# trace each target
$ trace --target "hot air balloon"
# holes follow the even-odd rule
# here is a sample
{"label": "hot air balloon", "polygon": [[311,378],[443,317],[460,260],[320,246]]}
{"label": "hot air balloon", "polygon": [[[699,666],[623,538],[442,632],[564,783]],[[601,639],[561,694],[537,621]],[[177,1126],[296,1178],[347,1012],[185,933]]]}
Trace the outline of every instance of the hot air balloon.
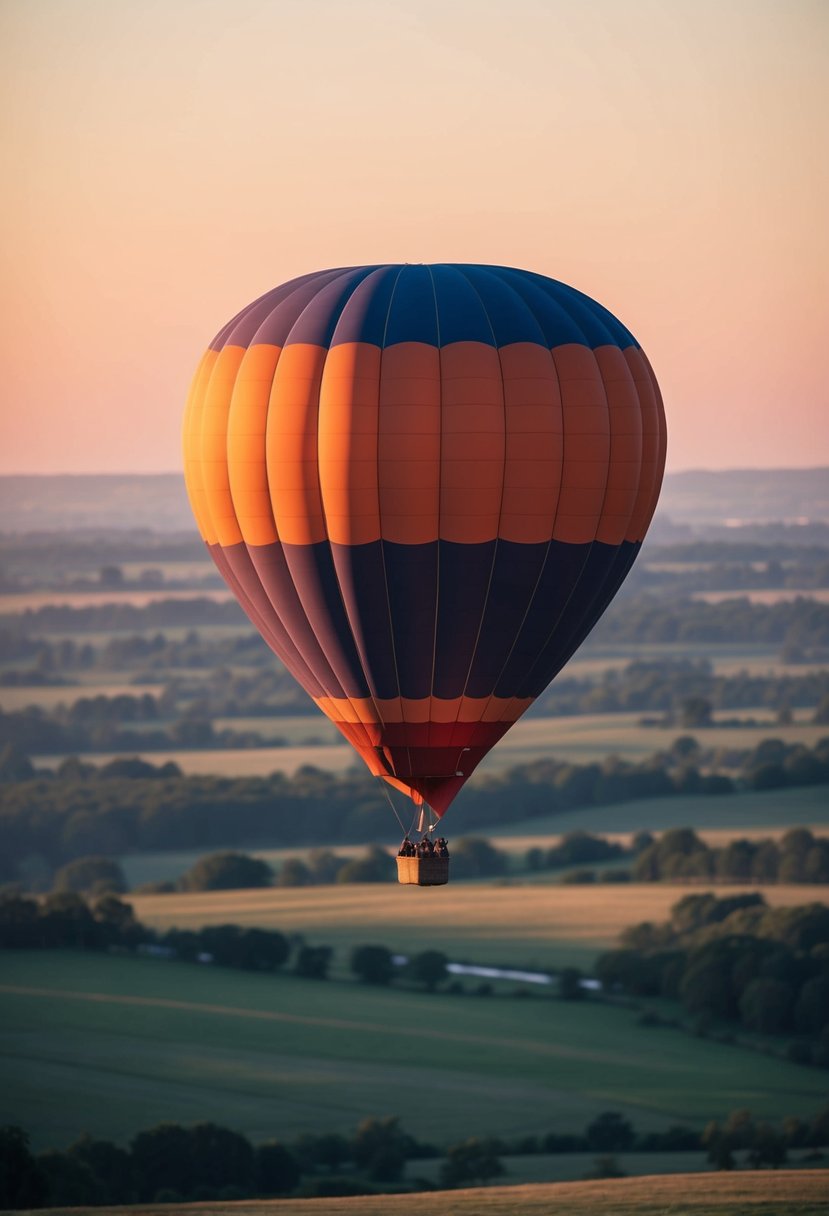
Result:
{"label": "hot air balloon", "polygon": [[194,376],[183,425],[186,486],[199,529],[221,574],[268,645],[358,752],[373,774],[440,818],[484,757],[568,661],[610,602],[634,562],[656,505],[665,461],[666,431],[660,392],[647,358],[630,332],[603,306],[573,288],[536,273],[493,265],[403,265],[346,267],[306,274],[268,292],[238,313],[211,341]]}

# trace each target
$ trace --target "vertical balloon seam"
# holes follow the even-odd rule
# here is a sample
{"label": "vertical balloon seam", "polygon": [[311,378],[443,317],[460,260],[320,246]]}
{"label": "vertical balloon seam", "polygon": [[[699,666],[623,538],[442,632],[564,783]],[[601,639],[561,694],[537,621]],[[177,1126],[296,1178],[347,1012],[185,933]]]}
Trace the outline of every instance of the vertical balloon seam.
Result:
{"label": "vertical balloon seam", "polygon": [[[278,607],[263,580],[252,550],[253,546],[247,542],[240,522],[240,528],[246,559],[274,621],[268,623],[267,639],[271,648],[286,668],[311,695],[320,695],[324,690],[324,686],[287,628]],[[233,427],[236,392],[247,359],[251,351],[258,349],[254,333],[239,367],[236,381],[230,398],[227,421],[226,442],[229,493],[238,521],[239,512],[234,493],[234,482],[239,483],[230,456],[230,443]],[[263,381],[263,390],[269,400],[274,373],[282,352],[280,347],[278,351],[270,383]],[[280,544],[269,496],[267,504],[276,541],[276,545]],[[308,683],[312,686],[319,686],[319,692],[315,694],[309,692]],[[265,425],[267,417],[267,404],[265,410]],[[286,293],[284,298],[290,298],[290,293]]]}
{"label": "vertical balloon seam", "polygon": [[[382,752],[382,734],[385,730],[385,725],[379,703],[380,698],[373,694],[366,669],[368,653],[364,657],[357,643],[356,633],[349,612],[346,598],[342,591],[342,587],[337,569],[337,564],[332,550],[331,555],[335,579],[339,593],[345,620],[351,632],[356,654],[363,669],[362,673],[365,680],[368,695],[367,699],[372,701],[377,724],[380,728],[377,744],[372,741],[362,720],[357,721],[365,736],[365,746],[376,754]],[[321,494],[321,506],[326,533],[328,537],[328,527],[324,501]],[[341,317],[351,297],[351,294],[343,303],[338,319]],[[388,268],[384,265],[378,265],[371,268],[371,273]],[[320,411],[318,398],[317,421],[317,434],[319,437],[319,419]],[[359,280],[355,288],[368,280],[368,275]],[[378,517],[379,515],[379,483],[378,485]],[[389,623],[391,632],[391,617],[389,613]],[[331,550],[330,536],[327,542]],[[357,338],[358,343],[362,342],[362,338]],[[385,767],[385,759],[380,761]],[[378,379],[378,395],[379,393],[379,377]],[[395,673],[396,671],[396,659],[395,661]],[[399,680],[398,682],[398,694],[399,692]],[[391,640],[393,647],[393,636]]]}
{"label": "vertical balloon seam", "polygon": [[[586,570],[590,555],[596,542],[595,535],[594,540],[589,543],[588,551],[580,572],[573,584],[570,592],[555,622],[542,646],[540,647],[535,661],[525,674],[524,681],[529,682],[537,668],[547,648],[555,635],[555,631],[563,618],[568,606],[571,602],[578,589]],[[600,598],[602,589],[605,587],[611,570],[608,570],[602,579],[599,587],[595,593],[589,597],[589,604],[593,605]],[[612,438],[612,429],[609,435],[608,458],[608,481],[610,470],[610,457]],[[604,383],[604,379],[599,367],[599,374],[604,392],[606,401],[607,401],[607,392]],[[569,640],[578,635],[578,630],[567,635]],[[571,650],[561,667],[568,661],[574,651]],[[608,406],[609,426],[613,426],[610,420],[612,413]],[[599,524],[597,521],[596,536],[598,533]],[[606,480],[605,493],[605,499],[607,490],[607,482]],[[641,469],[641,454],[640,456],[640,471]],[[601,511],[599,517],[599,522],[601,518]],[[637,388],[637,398],[639,395]],[[561,670],[560,666],[557,670]],[[598,361],[596,361],[598,368]]]}
{"label": "vertical balloon seam", "polygon": [[[551,536],[533,593],[528,604],[522,627],[530,613],[542,580],[555,538],[555,526],[562,494],[566,459],[567,428],[565,424],[565,393],[558,367],[554,357],[552,347],[550,354],[558,383],[561,404],[562,424],[562,477],[559,489],[558,502],[552,525]],[[569,596],[562,606],[548,635],[538,653],[543,653],[564,613],[587,562],[586,554],[581,570],[574,583]],[[569,319],[582,338],[582,344],[590,349],[587,337],[577,319],[568,314]],[[516,681],[516,696],[520,696],[520,688],[526,683],[535,666],[531,665],[529,671],[525,671],[522,677]],[[511,656],[520,637],[520,630],[510,651]],[[499,681],[503,676],[509,660],[508,658],[499,676]],[[555,302],[562,311],[566,311],[563,306]],[[495,689],[499,685],[496,680]],[[528,301],[528,307],[532,308]]]}
{"label": "vertical balloon seam", "polygon": [[[316,631],[297,585],[295,577],[283,544],[283,552],[285,559],[285,573],[290,582],[296,602],[302,614],[309,633],[337,687],[331,690],[335,696],[339,694],[351,707],[354,719],[353,727],[358,736],[362,734],[365,741],[363,746],[370,746],[370,738],[355,704],[355,698],[348,695],[336,667],[316,635]],[[303,305],[296,317],[290,322],[283,344],[282,350],[289,344],[288,340],[296,325],[307,309],[311,307],[319,292],[315,292]],[[327,272],[318,272],[325,275],[324,287],[326,287],[346,277],[355,268],[346,268],[328,277]],[[282,352],[274,370],[271,392],[271,399]],[[274,510],[274,520],[278,534],[279,524]],[[317,417],[319,408],[319,392],[317,388]],[[270,478],[266,459],[266,472],[270,483]],[[271,415],[269,406],[267,420]],[[273,512],[273,501],[271,495],[271,507]]]}
{"label": "vertical balloon seam", "polygon": [[[611,561],[598,587],[590,598],[582,623],[571,630],[563,642],[562,654],[568,652],[566,663],[593,629],[602,613],[615,595],[638,554],[638,547],[634,546],[633,552],[625,556],[620,564],[618,558],[624,551],[623,546],[629,543],[624,538],[617,549],[617,554]],[[641,399],[635,380],[625,360],[624,365],[631,382],[638,406],[640,421],[642,413]],[[638,491],[632,501],[624,532],[626,536],[637,509]],[[643,427],[639,428],[639,471],[637,475],[637,483],[641,480],[642,457],[643,449],[642,437]],[[620,578],[618,565],[621,565],[623,572]],[[607,591],[609,584],[611,589],[608,595]],[[599,604],[598,612],[594,611]]]}
{"label": "vertical balloon seam", "polygon": [[[440,603],[440,544],[442,497],[443,427],[442,423],[443,407],[443,393],[442,370],[439,363],[439,378],[438,382],[439,404],[438,416],[440,423],[438,434],[438,493],[437,516],[437,557],[435,573],[435,596],[432,663],[429,687],[430,691],[429,720],[430,727],[427,738],[427,747],[433,746],[431,726],[434,720],[435,684],[438,626]],[[440,316],[438,308],[436,287],[431,265],[426,264],[426,268],[431,284],[435,315],[438,355],[439,360],[441,345]]]}
{"label": "vertical balloon seam", "polygon": [[[613,422],[613,412],[610,408],[609,399],[603,373],[594,351],[592,353],[605,396],[608,412],[608,421],[609,429],[607,466],[602,506],[598,514],[594,538],[588,545],[588,549],[581,573],[574,584],[558,619],[562,619],[578,589],[582,578],[588,567],[591,555],[596,544],[606,501],[612,466]],[[601,602],[607,584],[612,581],[613,570],[615,562],[611,561],[594,592],[588,597],[586,613],[589,620],[595,603]],[[566,654],[573,637],[578,636],[579,629],[570,629],[566,639],[562,639],[562,654]],[[539,654],[540,658],[552,638],[548,637]],[[564,666],[574,652],[574,647],[560,666]],[[534,668],[531,668],[526,678],[531,679]]]}
{"label": "vertical balloon seam", "polygon": [[[312,644],[328,674],[327,681],[314,676],[326,692],[326,683],[332,683],[337,687],[331,689],[331,695],[339,695],[348,700],[344,687],[317,638],[309,617],[297,590],[285,552],[270,492],[270,482],[267,465],[267,429],[270,412],[270,404],[278,368],[285,346],[283,341],[272,373],[265,419],[264,451],[265,455],[265,478],[268,489],[268,503],[277,539],[276,543],[282,551],[285,573],[290,581],[296,605],[302,617]],[[348,274],[349,268],[341,268],[335,271],[321,272],[292,280],[294,288],[279,300],[272,311],[262,320],[252,339],[252,345],[256,345],[256,337],[271,319],[276,308],[288,304],[297,291],[316,278],[323,278],[323,287]],[[266,597],[271,606],[275,616],[287,634],[291,633],[282,618],[279,605],[271,594],[269,587],[260,576],[256,562],[251,559]],[[303,651],[297,646],[298,653],[314,675],[315,668]],[[314,296],[316,291],[301,308],[300,314]]]}
{"label": "vertical balloon seam", "polygon": [[[506,670],[531,610],[540,585],[553,542],[553,534],[563,486],[564,454],[566,438],[564,423],[563,394],[559,372],[551,351],[548,351],[551,364],[558,388],[559,402],[559,410],[561,418],[561,452],[562,474],[560,479],[555,509],[552,514],[551,535],[547,543],[544,556],[540,564],[535,585],[528,599],[525,611],[499,673],[493,684],[493,689],[481,714],[481,721],[485,720],[486,713],[496,697],[498,685]],[[535,317],[531,304],[515,292],[530,312]],[[512,712],[511,708],[504,707],[506,712]],[[510,284],[505,285],[514,291]]]}
{"label": "vertical balloon seam", "polygon": [[[496,335],[482,296],[461,267],[457,270],[478,299],[490,330],[498,359],[503,415],[503,453],[501,487],[498,522],[486,590],[481,608],[475,640],[471,649],[469,663],[458,703],[455,719],[448,737],[450,746],[456,746],[453,737],[456,733],[474,664],[487,610],[498,551],[504,500],[504,490],[506,474],[507,448],[506,388],[504,383],[503,366]],[[456,774],[460,769],[460,763],[464,752],[461,745],[455,767]]]}
{"label": "vertical balloon seam", "polygon": [[[584,336],[584,345],[589,352],[596,368],[598,379],[601,386],[608,417],[608,437],[607,460],[605,474],[605,485],[602,498],[602,504],[597,514],[593,540],[589,542],[580,571],[574,580],[568,594],[544,643],[540,648],[535,662],[524,675],[524,682],[530,681],[533,673],[556,632],[578,590],[589,564],[591,554],[595,545],[606,501],[611,469],[612,435],[612,413],[602,371],[592,347],[578,319],[570,315],[575,326]],[[613,335],[608,331],[607,336],[612,339]],[[591,303],[589,297],[584,297]],[[591,604],[595,597],[591,597]]]}
{"label": "vertical balloon seam", "polygon": [[[220,570],[236,596],[243,609],[269,646],[273,650],[268,638],[270,631],[266,620],[262,617],[253,601],[232,570],[223,551],[223,546],[219,543],[215,517],[209,498],[205,492],[204,499],[204,509],[211,523],[211,527],[217,538],[216,544],[217,552],[221,553],[222,563],[224,570]],[[203,465],[203,444],[205,432],[205,412],[204,407],[211,383],[219,365],[218,356],[211,368],[207,383],[203,388],[200,400],[202,408],[194,421],[198,442],[194,445],[198,453],[198,462]],[[238,365],[232,381],[234,386],[238,370]],[[228,404],[232,395],[233,386],[231,386]]]}
{"label": "vertical balloon seam", "polygon": [[[382,517],[382,495],[380,489],[380,387],[382,383],[382,368],[391,311],[398,284],[404,269],[401,265],[397,270],[387,308],[380,348],[380,358],[378,372],[378,419],[376,451],[377,471],[378,517],[380,538],[379,543],[385,596],[389,626],[389,634],[401,715],[405,720],[403,707],[402,690],[400,680],[389,591]],[[408,741],[406,747],[410,771],[412,771],[412,760]]]}
{"label": "vertical balloon seam", "polygon": [[[278,606],[261,576],[259,568],[251,552],[251,547],[242,536],[247,560],[250,564],[256,580],[279,628],[290,641],[290,632],[283,620]],[[263,325],[267,324],[276,307],[290,300],[297,290],[315,277],[311,276],[303,276],[291,281],[291,290],[280,291],[272,309],[260,320],[254,333],[251,337],[247,350],[257,345],[256,338]],[[236,390],[236,384],[244,362],[244,356],[239,366],[229,402],[226,435],[226,445],[229,495],[238,519],[238,513],[233,495],[233,479],[230,474],[229,440],[233,407],[233,400]],[[292,643],[300,668],[306,670],[310,674],[312,684],[319,684],[324,692],[325,682],[320,680],[306,656],[295,643]],[[270,495],[268,495],[268,503],[277,545],[281,545],[278,526],[274,516]],[[270,647],[281,661],[290,671],[291,665],[285,654],[281,653],[280,648],[269,641]],[[284,347],[280,345],[268,390],[269,401],[276,372]],[[274,637],[274,629],[268,624],[265,636],[267,640]],[[268,408],[265,410],[265,427],[267,428]],[[332,670],[331,674],[338,685],[339,683]],[[264,476],[267,484],[267,468]],[[304,680],[299,682],[304,685]],[[278,293],[267,293],[273,295]]]}
{"label": "vertical balloon seam", "polygon": [[[333,575],[345,621],[350,631],[356,655],[360,660],[360,654],[353,626],[343,592],[340,577],[331,547],[328,524],[323,497],[320,488],[320,510],[332,567]],[[355,703],[359,698],[348,697],[356,716],[358,725],[365,737],[367,747],[373,747],[370,736]],[[315,415],[316,449],[319,454],[319,432],[321,379],[315,391],[316,406]],[[379,707],[377,699],[372,692],[371,688],[366,678],[366,686],[369,698],[374,705],[374,709],[381,732],[386,728]],[[354,290],[368,275],[364,275],[357,283],[341,303],[337,318],[341,315]]]}

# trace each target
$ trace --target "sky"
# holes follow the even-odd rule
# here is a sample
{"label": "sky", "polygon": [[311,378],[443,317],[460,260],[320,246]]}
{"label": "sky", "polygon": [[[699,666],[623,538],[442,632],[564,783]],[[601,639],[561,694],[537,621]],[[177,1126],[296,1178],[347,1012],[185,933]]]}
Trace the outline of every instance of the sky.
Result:
{"label": "sky", "polygon": [[153,472],[180,469],[180,426],[186,390],[203,348],[228,318],[262,292],[298,274],[331,266],[384,262],[483,262],[524,267],[567,282],[608,306],[642,342],[663,389],[669,428],[668,469],[829,465],[829,71],[829,4],[821,0],[238,0],[3,0],[0,10],[3,189],[1,193],[3,399],[0,417],[0,473]]}

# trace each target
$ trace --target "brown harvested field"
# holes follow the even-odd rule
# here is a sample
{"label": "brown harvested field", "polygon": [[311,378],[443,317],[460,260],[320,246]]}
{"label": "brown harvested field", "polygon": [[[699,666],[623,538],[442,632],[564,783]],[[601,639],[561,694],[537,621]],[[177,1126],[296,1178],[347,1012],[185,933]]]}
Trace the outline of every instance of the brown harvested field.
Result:
{"label": "brown harvested field", "polygon": [[[707,889],[663,884],[559,886],[519,886],[467,883],[438,888],[401,887],[384,884],[349,884],[321,887],[131,896],[139,920],[155,927],[192,928],[207,924],[235,923],[303,933],[313,941],[343,947],[375,940],[403,953],[429,945],[442,949],[458,961],[465,959],[483,963],[555,967],[572,960],[588,963],[600,951],[613,945],[622,928],[646,920],[663,921],[674,903],[691,891]],[[783,885],[761,888],[771,906],[826,902],[829,892],[825,886]],[[756,888],[715,886],[718,895]]]}
{"label": "brown harvested field", "polygon": [[762,588],[764,589],[732,590],[715,590],[696,592],[692,598],[710,603],[717,603],[737,599],[747,599],[752,603],[769,605],[796,600],[800,598],[823,603],[829,602],[829,588],[800,589],[788,588]]}
{"label": "brown harvested field", "polygon": [[[829,1206],[829,1170],[782,1170],[774,1171],[672,1175],[511,1187],[497,1187],[408,1195],[388,1195],[345,1198],[265,1200],[169,1205],[141,1204],[141,1216],[552,1216],[682,1216],[824,1216]],[[41,1216],[54,1216],[64,1212],[80,1216],[108,1211],[130,1215],[136,1208],[45,1209]]]}

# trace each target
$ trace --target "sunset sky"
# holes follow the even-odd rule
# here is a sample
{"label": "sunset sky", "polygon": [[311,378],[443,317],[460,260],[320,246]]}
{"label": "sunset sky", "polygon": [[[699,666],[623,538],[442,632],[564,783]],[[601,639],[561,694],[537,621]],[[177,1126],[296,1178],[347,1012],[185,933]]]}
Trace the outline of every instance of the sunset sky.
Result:
{"label": "sunset sky", "polygon": [[263,291],[295,275],[324,267],[379,262],[475,261],[526,267],[565,281],[602,301],[634,332],[648,353],[664,392],[669,430],[668,469],[829,464],[829,71],[829,4],[824,0],[264,0],[7,0],[2,5],[3,166],[4,378],[0,472],[135,472],[179,469],[181,416],[188,383],[205,344],[230,316]]}

